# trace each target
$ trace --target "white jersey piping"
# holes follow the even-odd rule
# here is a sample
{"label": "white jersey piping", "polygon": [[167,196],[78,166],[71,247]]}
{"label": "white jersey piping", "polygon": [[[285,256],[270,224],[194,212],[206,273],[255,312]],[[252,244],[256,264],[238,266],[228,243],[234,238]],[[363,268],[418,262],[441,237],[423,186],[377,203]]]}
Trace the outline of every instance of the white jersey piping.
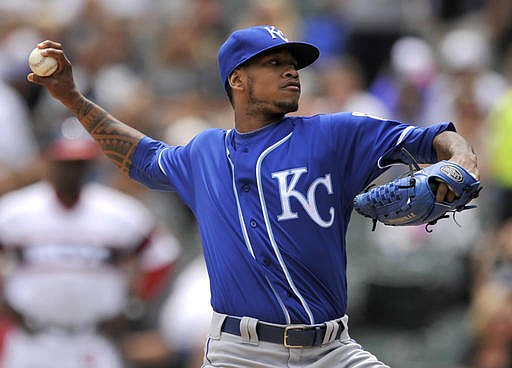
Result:
{"label": "white jersey piping", "polygon": [[262,188],[261,168],[262,162],[267,155],[290,138],[293,132],[292,132],[263,151],[258,158],[256,166],[256,177],[260,202],[269,239],[282,270],[291,289],[300,301],[308,316],[311,324],[315,324],[314,318],[312,313],[304,298],[295,285],[288,270],[276,243],[271,226]]}
{"label": "white jersey piping", "polygon": [[[413,126],[409,126],[403,130],[399,137],[397,141],[396,146],[402,143],[411,130],[415,129],[414,128]],[[393,166],[400,165],[402,164],[400,163],[393,163],[386,165],[382,165],[382,157],[383,159],[382,155],[377,161],[377,167],[381,169]]]}
{"label": "white jersey piping", "polygon": [[159,153],[157,162],[160,169],[165,176],[168,176],[162,165],[162,158],[163,152],[169,149],[170,148],[163,148]]}
{"label": "white jersey piping", "polygon": [[[231,168],[232,178],[232,187],[234,194],[237,206],[238,215],[245,243],[247,248],[251,255],[254,259],[256,258],[246,229],[245,222],[241,208],[239,200],[238,193],[236,189],[236,185],[234,169],[234,165],[232,161],[228,147],[227,138],[231,130],[228,130],[226,134],[225,145],[226,151],[226,155],[230,164]],[[267,282],[278,302],[284,314],[286,320],[288,324],[291,323],[291,319],[289,313],[284,304],[282,300],[272,285],[267,276],[265,278]]]}
{"label": "white jersey piping", "polygon": [[226,143],[225,141],[226,155],[231,166],[232,178],[232,187],[237,205],[237,209],[239,220],[243,235],[246,246],[250,253],[253,258],[255,258],[254,252],[247,232],[244,219],[239,200],[238,193],[236,189],[235,175],[234,170],[234,165],[231,159],[230,154],[228,147],[227,141],[227,137],[230,131],[226,132]]}

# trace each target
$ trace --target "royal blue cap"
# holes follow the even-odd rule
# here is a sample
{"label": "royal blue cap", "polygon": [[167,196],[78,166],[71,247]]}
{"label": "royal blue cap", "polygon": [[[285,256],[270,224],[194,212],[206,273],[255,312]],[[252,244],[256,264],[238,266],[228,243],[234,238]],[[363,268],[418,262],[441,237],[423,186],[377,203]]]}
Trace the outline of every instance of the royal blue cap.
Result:
{"label": "royal blue cap", "polygon": [[221,81],[226,85],[227,79],[233,70],[252,58],[267,51],[275,49],[287,49],[293,54],[297,61],[297,69],[303,68],[313,63],[319,57],[320,53],[319,49],[315,46],[311,44],[303,42],[293,42],[289,41],[282,31],[273,26],[255,26],[235,31],[231,34],[219,49],[218,56],[219,69]]}

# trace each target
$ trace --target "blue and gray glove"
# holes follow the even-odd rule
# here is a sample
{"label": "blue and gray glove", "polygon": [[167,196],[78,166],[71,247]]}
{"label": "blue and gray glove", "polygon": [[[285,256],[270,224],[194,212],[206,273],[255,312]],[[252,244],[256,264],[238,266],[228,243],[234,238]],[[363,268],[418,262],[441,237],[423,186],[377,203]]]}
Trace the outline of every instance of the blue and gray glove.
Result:
{"label": "blue and gray glove", "polygon": [[[372,188],[357,195],[354,200],[354,209],[363,216],[371,218],[375,226],[377,222],[393,226],[422,225],[433,225],[440,219],[449,217],[447,213],[453,213],[476,207],[468,204],[472,199],[477,198],[481,189],[480,182],[474,178],[471,174],[458,164],[448,161],[442,161],[414,172],[409,175]],[[436,202],[436,193],[439,182],[445,182],[456,195],[452,202]]]}

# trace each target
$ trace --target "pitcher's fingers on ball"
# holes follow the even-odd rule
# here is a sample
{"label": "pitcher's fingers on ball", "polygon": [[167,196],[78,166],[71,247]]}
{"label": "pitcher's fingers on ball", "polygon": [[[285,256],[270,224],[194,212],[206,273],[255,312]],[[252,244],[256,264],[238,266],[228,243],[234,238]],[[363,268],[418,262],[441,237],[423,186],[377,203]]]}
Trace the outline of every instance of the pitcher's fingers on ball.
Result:
{"label": "pitcher's fingers on ball", "polygon": [[45,40],[37,44],[37,47],[41,49],[51,48],[60,49],[61,51],[62,47],[62,44],[58,42],[50,40]]}
{"label": "pitcher's fingers on ball", "polygon": [[63,55],[63,53],[62,49],[55,48],[51,47],[50,49],[50,47],[48,48],[39,49],[41,53],[41,55],[46,56],[58,57],[59,55]]}
{"label": "pitcher's fingers on ball", "polygon": [[27,80],[32,83],[34,83],[40,85],[40,83],[38,77],[35,73],[32,72],[27,75]]}
{"label": "pitcher's fingers on ball", "polygon": [[45,49],[36,48],[33,49],[28,58],[29,67],[34,73],[40,76],[46,77],[52,75],[56,71],[58,67],[58,63],[57,59],[51,56],[47,56],[47,54],[43,52]]}
{"label": "pitcher's fingers on ball", "polygon": [[36,73],[32,72],[27,75],[27,80],[31,82],[42,86],[46,86],[47,82],[46,81],[50,78],[46,77],[38,76]]}
{"label": "pitcher's fingers on ball", "polygon": [[43,48],[45,49],[40,49],[41,51],[41,55],[45,57],[49,57],[54,58],[57,62],[61,70],[67,61],[67,57],[66,59],[63,49],[53,48]]}

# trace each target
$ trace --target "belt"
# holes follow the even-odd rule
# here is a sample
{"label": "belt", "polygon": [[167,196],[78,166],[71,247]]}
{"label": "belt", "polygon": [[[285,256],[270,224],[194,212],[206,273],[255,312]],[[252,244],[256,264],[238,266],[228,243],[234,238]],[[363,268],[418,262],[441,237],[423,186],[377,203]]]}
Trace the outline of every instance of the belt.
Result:
{"label": "belt", "polygon": [[[281,344],[288,348],[298,348],[319,346],[323,343],[327,329],[326,324],[310,325],[299,324],[281,325],[275,325],[257,321],[256,330],[259,340],[274,343]],[[241,318],[230,316],[227,315],[220,330],[234,335],[241,336],[240,328]],[[331,341],[339,339],[346,326],[341,321],[337,321],[338,327],[335,338],[331,338]]]}

